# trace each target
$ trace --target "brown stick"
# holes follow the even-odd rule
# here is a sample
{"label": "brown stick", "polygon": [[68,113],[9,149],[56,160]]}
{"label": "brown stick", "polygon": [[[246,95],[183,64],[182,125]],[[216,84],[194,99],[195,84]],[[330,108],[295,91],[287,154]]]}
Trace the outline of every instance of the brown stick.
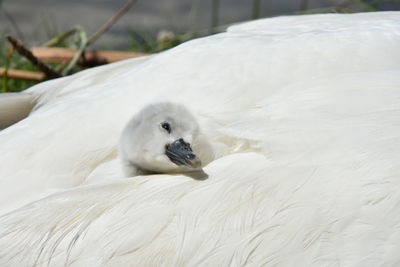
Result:
{"label": "brown stick", "polygon": [[15,50],[20,54],[25,57],[33,64],[43,71],[48,79],[57,78],[62,76],[61,74],[54,70],[34,56],[31,51],[24,46],[23,43],[15,39],[9,35],[6,35],[7,40],[11,43]]}
{"label": "brown stick", "polygon": [[91,44],[99,38],[104,32],[108,31],[109,27],[110,29],[114,23],[122,16],[126,13],[137,0],[128,0],[124,6],[112,17],[101,27],[100,27],[98,31],[91,36],[90,37],[87,43],[87,45],[90,45]]}
{"label": "brown stick", "polygon": [[[7,76],[8,78],[17,79],[27,80],[36,81],[41,81],[45,80],[45,74],[40,72],[26,71],[10,69],[8,69],[7,72]],[[6,70],[4,68],[0,68],[0,77],[6,76],[5,75]]]}
{"label": "brown stick", "polygon": [[[78,64],[85,66],[93,66],[105,64],[114,62],[130,58],[138,57],[146,55],[145,53],[124,52],[114,51],[85,51],[82,56],[78,62]],[[36,47],[38,48],[32,48],[32,52],[34,56],[45,62],[52,62],[56,63],[61,62],[69,62],[73,58],[76,53],[76,50],[64,48]]]}

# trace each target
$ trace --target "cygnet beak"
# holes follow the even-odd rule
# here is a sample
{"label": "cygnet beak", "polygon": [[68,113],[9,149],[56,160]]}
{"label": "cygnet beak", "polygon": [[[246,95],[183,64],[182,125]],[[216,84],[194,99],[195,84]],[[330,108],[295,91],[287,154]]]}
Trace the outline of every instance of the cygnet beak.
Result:
{"label": "cygnet beak", "polygon": [[192,168],[197,168],[201,167],[201,162],[199,158],[194,154],[189,143],[187,143],[181,138],[171,143],[173,144],[166,145],[166,154],[171,161],[177,165],[184,165],[188,166]]}

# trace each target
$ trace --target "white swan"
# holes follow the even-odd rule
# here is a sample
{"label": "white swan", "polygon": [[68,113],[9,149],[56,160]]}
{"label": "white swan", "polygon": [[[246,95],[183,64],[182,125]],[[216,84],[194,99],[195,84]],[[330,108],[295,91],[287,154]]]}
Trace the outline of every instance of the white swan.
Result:
{"label": "white swan", "polygon": [[[73,76],[44,83],[26,92],[38,101],[36,108],[26,119],[0,132],[0,206],[0,266],[7,266],[244,266],[396,266],[400,261],[398,250],[400,242],[400,165],[399,161],[400,139],[400,32],[400,12],[385,12],[348,15],[337,14],[272,18],[233,26],[224,33],[192,41],[160,54],[88,70]],[[203,162],[203,169],[209,178],[201,181],[178,174],[139,175],[132,178],[123,178],[117,173],[121,169],[117,156],[119,138],[129,119],[148,104],[163,101],[182,103],[189,108],[213,148],[214,158],[210,163]],[[102,177],[122,178],[106,182]],[[198,155],[202,150],[193,144],[193,149]]]}

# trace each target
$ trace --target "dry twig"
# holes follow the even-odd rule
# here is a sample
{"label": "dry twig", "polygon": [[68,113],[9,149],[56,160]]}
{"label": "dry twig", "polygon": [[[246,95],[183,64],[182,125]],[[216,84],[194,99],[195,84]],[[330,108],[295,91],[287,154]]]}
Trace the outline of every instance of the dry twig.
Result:
{"label": "dry twig", "polygon": [[25,47],[23,43],[15,39],[9,35],[6,36],[6,37],[8,41],[12,44],[13,48],[20,54],[26,58],[33,64],[39,68],[39,69],[45,73],[46,78],[50,79],[55,78],[61,77],[62,75],[54,70],[34,56],[30,50]]}
{"label": "dry twig", "polygon": [[137,0],[128,0],[124,6],[112,17],[91,36],[89,38],[87,44],[88,45],[92,44],[95,41],[104,33],[110,28],[111,28],[114,23],[128,11],[135,2],[137,2]]}
{"label": "dry twig", "polygon": [[27,80],[34,81],[42,81],[46,78],[44,73],[31,71],[27,71],[11,69],[0,68],[0,77],[7,75],[8,78],[17,79]]}
{"label": "dry twig", "polygon": [[[78,62],[78,64],[85,66],[95,66],[114,62],[125,59],[143,56],[147,54],[143,53],[128,52],[112,51],[108,51],[100,50],[98,51],[85,51],[82,55]],[[77,50],[65,48],[49,47],[37,47],[31,49],[34,56],[45,62],[52,62],[56,63],[63,62],[69,62],[76,54]]]}

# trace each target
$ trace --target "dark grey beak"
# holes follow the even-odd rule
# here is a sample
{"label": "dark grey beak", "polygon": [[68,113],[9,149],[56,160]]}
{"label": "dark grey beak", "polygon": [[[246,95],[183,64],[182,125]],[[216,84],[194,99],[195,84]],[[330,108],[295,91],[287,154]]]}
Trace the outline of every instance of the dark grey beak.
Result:
{"label": "dark grey beak", "polygon": [[193,152],[191,148],[189,143],[187,143],[181,138],[168,145],[166,145],[166,154],[171,161],[177,165],[184,165],[188,166],[192,168],[197,168],[201,167],[201,162],[198,158]]}

